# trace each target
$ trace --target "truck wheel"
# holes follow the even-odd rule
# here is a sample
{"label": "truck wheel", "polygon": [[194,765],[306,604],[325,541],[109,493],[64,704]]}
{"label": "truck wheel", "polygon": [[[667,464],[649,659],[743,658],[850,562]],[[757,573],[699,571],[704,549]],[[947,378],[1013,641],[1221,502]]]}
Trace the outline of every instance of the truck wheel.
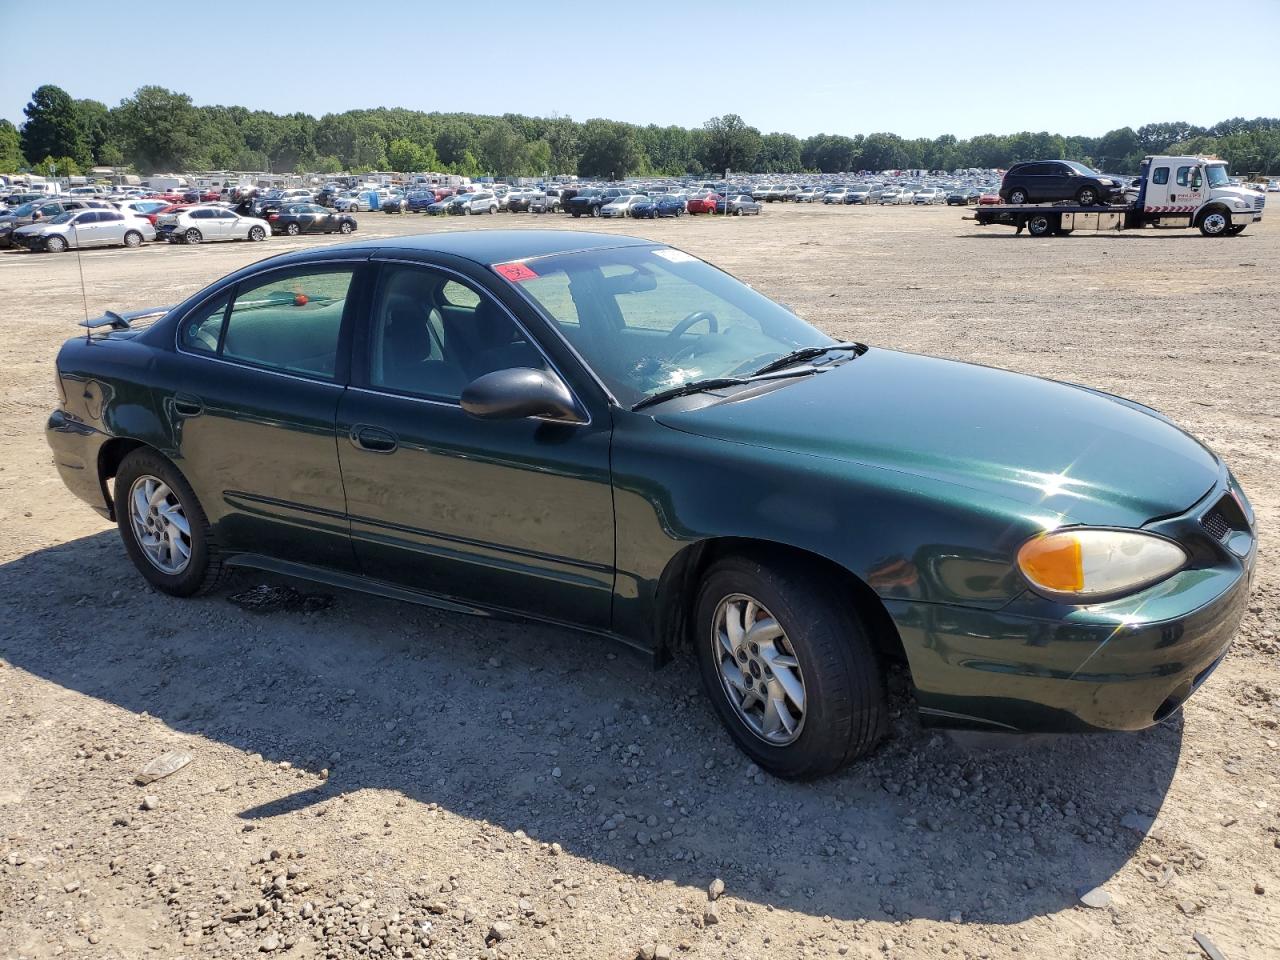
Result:
{"label": "truck wheel", "polygon": [[1220,209],[1211,209],[1200,219],[1199,228],[1203,236],[1210,237],[1228,235],[1232,227],[1230,213]]}
{"label": "truck wheel", "polygon": [[1236,236],[1243,232],[1246,225],[1234,225],[1227,229],[1226,234],[1228,236]]}
{"label": "truck wheel", "polygon": [[1076,198],[1079,204],[1083,206],[1090,206],[1095,205],[1098,201],[1098,192],[1096,188],[1089,186],[1084,186],[1077,193]]}
{"label": "truck wheel", "polygon": [[1027,192],[1021,188],[1016,188],[1010,192],[1008,203],[1015,205],[1027,204],[1029,198]]}
{"label": "truck wheel", "polygon": [[1038,214],[1029,218],[1027,222],[1027,229],[1031,236],[1038,237],[1047,236],[1054,232],[1054,227],[1052,218],[1046,214]]}

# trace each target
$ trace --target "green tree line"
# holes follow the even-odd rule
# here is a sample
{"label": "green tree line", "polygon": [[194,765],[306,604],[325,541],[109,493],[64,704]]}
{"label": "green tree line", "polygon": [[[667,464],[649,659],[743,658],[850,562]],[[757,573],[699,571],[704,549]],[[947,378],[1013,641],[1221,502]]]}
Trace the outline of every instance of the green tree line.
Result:
{"label": "green tree line", "polygon": [[699,128],[631,124],[600,118],[579,122],[567,117],[498,116],[377,108],[314,117],[305,113],[279,114],[236,106],[197,106],[189,96],[157,86],[144,86],[112,108],[94,100],[76,100],[56,85],[46,84],[33,91],[21,128],[0,119],[0,173],[27,170],[75,175],[93,165],[128,166],[142,173],[204,169],[269,170],[275,172],[445,171],[470,176],[567,174],[611,178],[639,175],[719,174],[725,170],[762,173],[841,172],[857,170],[991,168],[1029,159],[1077,159],[1116,173],[1135,172],[1142,155],[1166,151],[1215,154],[1230,162],[1233,171],[1280,174],[1280,120],[1233,118],[1206,128],[1178,121],[1115,129],[1098,138],[1040,132],[906,139],[891,133],[819,134],[804,139],[782,132],[762,133],[734,113],[711,118]]}

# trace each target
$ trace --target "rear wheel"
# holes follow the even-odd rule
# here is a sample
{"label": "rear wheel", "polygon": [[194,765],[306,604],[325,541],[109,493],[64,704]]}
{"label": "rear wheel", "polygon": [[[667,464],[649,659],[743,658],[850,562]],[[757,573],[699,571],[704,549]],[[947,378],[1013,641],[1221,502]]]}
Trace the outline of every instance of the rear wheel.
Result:
{"label": "rear wheel", "polygon": [[124,246],[131,248],[136,248],[142,245],[143,241],[143,237],[139,232],[130,230],[126,233],[123,239]]}
{"label": "rear wheel", "polygon": [[1050,235],[1054,230],[1054,226],[1052,218],[1046,214],[1035,214],[1027,220],[1027,227],[1028,231],[1032,236],[1041,237]]}
{"label": "rear wheel", "polygon": [[252,226],[248,233],[248,239],[251,241],[256,242],[264,240],[266,235],[264,229],[259,226]]}
{"label": "rear wheel", "polygon": [[1078,203],[1083,206],[1091,206],[1097,204],[1099,195],[1098,191],[1095,187],[1089,186],[1084,186],[1077,192],[1076,197]]}
{"label": "rear wheel", "polygon": [[300,234],[301,230],[300,225],[294,221],[286,225],[285,232],[291,236],[296,236]]}
{"label": "rear wheel", "polygon": [[202,240],[202,234],[198,229],[193,227],[186,230],[183,235],[184,242],[191,244],[199,244]]}
{"label": "rear wheel", "polygon": [[68,248],[68,244],[65,238],[55,234],[48,237],[45,241],[45,248],[48,252],[55,253],[65,252]]}
{"label": "rear wheel", "polygon": [[1201,218],[1199,226],[1202,235],[1209,237],[1228,235],[1232,227],[1230,214],[1223,209],[1214,209],[1209,211]]}
{"label": "rear wheel", "polygon": [[718,715],[742,750],[763,768],[781,778],[806,779],[830,773],[870,750],[886,731],[887,714],[882,673],[866,631],[843,590],[834,588],[823,571],[764,564],[748,557],[729,557],[714,564],[706,574],[697,602],[695,643],[701,676]]}
{"label": "rear wheel", "polygon": [[115,512],[119,531],[132,561],[144,578],[157,589],[175,596],[186,597],[212,588],[223,576],[225,568],[204,512],[189,484],[178,470],[166,459],[150,449],[142,448],[130,453],[119,466],[114,485]]}
{"label": "rear wheel", "polygon": [[1025,189],[1021,188],[1014,188],[1009,195],[1009,203],[1015,205],[1021,205],[1029,202],[1029,196]]}

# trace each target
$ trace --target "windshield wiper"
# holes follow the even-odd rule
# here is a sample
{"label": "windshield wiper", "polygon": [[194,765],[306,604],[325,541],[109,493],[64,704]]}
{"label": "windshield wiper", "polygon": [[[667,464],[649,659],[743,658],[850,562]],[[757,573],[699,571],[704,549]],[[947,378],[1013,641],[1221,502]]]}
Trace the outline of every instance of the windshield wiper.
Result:
{"label": "windshield wiper", "polygon": [[818,357],[832,351],[845,350],[851,350],[860,355],[868,349],[864,344],[853,342],[839,342],[833,344],[800,348],[771,361],[760,368],[752,372],[751,376],[758,376],[776,371],[800,362]]}
{"label": "windshield wiper", "polygon": [[737,377],[717,377],[691,381],[645,397],[630,407],[633,411],[674,398],[714,389],[745,384],[751,382],[749,378]]}

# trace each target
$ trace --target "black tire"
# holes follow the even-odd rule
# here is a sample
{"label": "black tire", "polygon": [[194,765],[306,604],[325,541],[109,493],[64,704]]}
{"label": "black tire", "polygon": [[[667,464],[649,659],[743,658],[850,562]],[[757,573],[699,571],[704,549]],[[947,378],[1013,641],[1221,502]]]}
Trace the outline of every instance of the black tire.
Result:
{"label": "black tire", "polygon": [[1013,205],[1021,205],[1029,202],[1029,195],[1024,188],[1015,188],[1009,192],[1009,198],[1008,202]]}
{"label": "black tire", "polygon": [[736,216],[742,216],[742,210],[740,207],[736,208],[735,207],[734,214]]}
{"label": "black tire", "polygon": [[1209,237],[1228,236],[1233,226],[1230,213],[1222,208],[1210,208],[1201,216],[1198,226],[1203,236]]}
{"label": "black tire", "polygon": [[137,231],[131,230],[126,232],[123,239],[124,246],[130,248],[139,248],[143,243],[144,239],[141,233]]}
{"label": "black tire", "polygon": [[1236,236],[1243,232],[1246,225],[1234,225],[1228,228],[1225,232],[1227,236]]}
{"label": "black tire", "polygon": [[343,221],[339,227],[339,232],[345,235],[353,232],[356,226],[350,221]]}
{"label": "black tire", "polygon": [[[831,773],[871,750],[887,731],[887,709],[883,675],[865,626],[850,602],[848,592],[823,571],[803,563],[773,566],[744,555],[720,559],[706,573],[698,596],[693,638],[700,674],[717,713],[739,747],[762,768],[784,779],[810,779]],[[770,612],[784,630],[803,677],[805,709],[798,736],[782,747],[765,741],[740,716],[721,678],[716,616],[721,603],[737,593],[754,598]]]}
{"label": "black tire", "polygon": [[1100,194],[1097,188],[1092,186],[1087,185],[1080,188],[1076,195],[1076,199],[1079,204],[1083,206],[1092,206],[1099,203]]}
{"label": "black tire", "polygon": [[66,239],[56,234],[52,234],[46,239],[44,244],[46,252],[57,253],[61,253],[66,251],[69,246]]}
{"label": "black tire", "polygon": [[590,209],[590,216],[593,218],[600,218],[600,207],[593,205]]}
{"label": "black tire", "polygon": [[572,214],[571,214],[573,218],[578,218],[582,215],[577,211],[573,211]]}
{"label": "black tire", "polygon": [[[223,579],[229,570],[217,546],[204,511],[186,479],[171,462],[150,448],[139,448],[125,457],[118,469],[114,484],[115,513],[119,532],[132,562],[145,579],[156,589],[174,596],[187,597],[211,590]],[[143,476],[156,477],[165,483],[177,498],[190,526],[190,558],[185,569],[177,574],[167,574],[152,564],[138,542],[130,516],[129,493],[136,481]]]}
{"label": "black tire", "polygon": [[248,239],[253,242],[259,242],[266,239],[266,234],[264,229],[259,226],[253,226],[248,233]]}
{"label": "black tire", "polygon": [[290,236],[297,236],[302,232],[299,224],[295,222],[289,222],[285,228],[285,232]]}
{"label": "black tire", "polygon": [[1068,229],[1060,227],[1053,230],[1054,236],[1069,236],[1073,231],[1073,229]]}
{"label": "black tire", "polygon": [[188,244],[198,244],[202,242],[202,233],[196,228],[192,227],[187,229],[183,235],[184,242]]}
{"label": "black tire", "polygon": [[1029,234],[1034,237],[1042,237],[1051,235],[1055,231],[1054,218],[1046,214],[1035,214],[1027,219],[1026,223]]}

